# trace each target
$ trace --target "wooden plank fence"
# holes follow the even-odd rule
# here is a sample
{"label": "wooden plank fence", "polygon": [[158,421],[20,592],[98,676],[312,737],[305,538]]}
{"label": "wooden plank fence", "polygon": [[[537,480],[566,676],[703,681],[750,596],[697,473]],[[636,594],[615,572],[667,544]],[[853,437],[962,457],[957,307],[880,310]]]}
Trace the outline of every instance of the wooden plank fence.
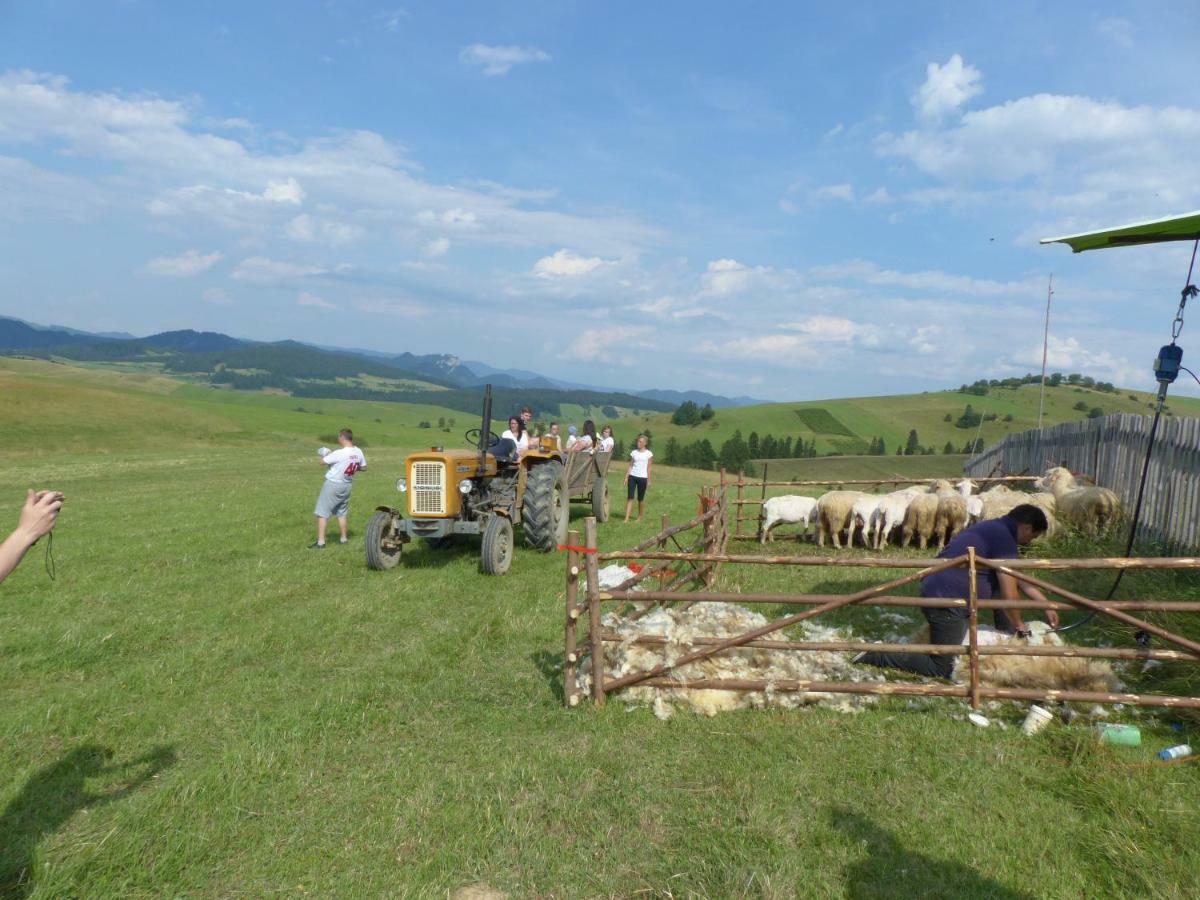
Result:
{"label": "wooden plank fence", "polygon": [[[1099,484],[1115,491],[1129,513],[1133,508],[1152,421],[1151,417],[1124,413],[1048,427],[1040,436],[1036,429],[1005,436],[1002,440],[967,461],[964,471],[974,478],[1000,474],[1039,473],[1052,466],[1063,465],[1077,473],[1085,473]],[[1144,543],[1155,543],[1172,550],[1190,550],[1200,546],[1200,418],[1162,417],[1149,470],[1137,540]]]}

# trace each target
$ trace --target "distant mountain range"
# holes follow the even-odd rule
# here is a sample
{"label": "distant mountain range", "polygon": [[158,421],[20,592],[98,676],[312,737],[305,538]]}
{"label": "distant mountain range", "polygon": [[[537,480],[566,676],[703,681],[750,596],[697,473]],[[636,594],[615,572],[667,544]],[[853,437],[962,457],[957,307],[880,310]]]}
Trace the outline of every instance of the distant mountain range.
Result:
{"label": "distant mountain range", "polygon": [[225,355],[242,350],[229,358],[192,359],[192,364],[256,367],[252,358],[265,352],[279,365],[285,358],[290,377],[303,378],[306,359],[312,366],[312,378],[330,372],[330,363],[337,361],[339,371],[355,368],[354,358],[361,361],[361,374],[393,378],[412,378],[445,388],[476,388],[486,383],[511,390],[556,391],[583,391],[595,394],[614,394],[645,399],[647,408],[674,407],[686,400],[720,409],[762,402],[749,397],[731,398],[699,391],[647,390],[632,392],[553,379],[531,371],[519,369],[500,369],[479,361],[466,361],[449,354],[416,355],[411,353],[391,354],[377,351],[306,344],[298,341],[260,342],[238,339],[222,333],[185,329],[139,337],[125,333],[90,333],[62,326],[44,326],[9,317],[0,317],[0,354],[7,355],[22,351],[94,360],[136,358],[160,351],[188,355]]}

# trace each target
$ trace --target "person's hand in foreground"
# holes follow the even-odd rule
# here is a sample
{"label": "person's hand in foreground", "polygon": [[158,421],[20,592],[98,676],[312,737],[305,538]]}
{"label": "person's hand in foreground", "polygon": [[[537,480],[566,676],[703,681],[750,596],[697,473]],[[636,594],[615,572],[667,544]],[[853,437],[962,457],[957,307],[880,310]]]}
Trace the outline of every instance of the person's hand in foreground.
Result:
{"label": "person's hand in foreground", "polygon": [[64,495],[57,491],[38,491],[28,490],[25,504],[20,513],[17,527],[0,546],[0,581],[4,580],[16,567],[30,547],[53,529],[64,500]]}

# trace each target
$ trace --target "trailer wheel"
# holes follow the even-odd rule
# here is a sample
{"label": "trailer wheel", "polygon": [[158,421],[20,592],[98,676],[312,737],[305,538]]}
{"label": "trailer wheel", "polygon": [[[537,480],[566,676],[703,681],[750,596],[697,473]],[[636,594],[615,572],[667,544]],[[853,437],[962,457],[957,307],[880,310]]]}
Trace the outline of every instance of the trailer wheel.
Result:
{"label": "trailer wheel", "polygon": [[554,550],[558,545],[565,542],[569,523],[569,496],[564,467],[556,460],[530,466],[521,516],[526,544],[547,553]]}
{"label": "trailer wheel", "polygon": [[388,512],[379,511],[372,516],[368,523],[365,535],[366,561],[368,568],[379,571],[392,569],[401,561],[402,551],[402,544],[394,538],[392,526],[393,518]]}
{"label": "trailer wheel", "polygon": [[485,527],[482,538],[480,568],[485,575],[504,575],[508,570],[513,556],[513,528],[511,523],[505,516],[493,515]]}
{"label": "trailer wheel", "polygon": [[610,507],[608,487],[606,479],[598,478],[594,485],[591,497],[592,513],[599,523],[603,523],[608,520],[610,513]]}

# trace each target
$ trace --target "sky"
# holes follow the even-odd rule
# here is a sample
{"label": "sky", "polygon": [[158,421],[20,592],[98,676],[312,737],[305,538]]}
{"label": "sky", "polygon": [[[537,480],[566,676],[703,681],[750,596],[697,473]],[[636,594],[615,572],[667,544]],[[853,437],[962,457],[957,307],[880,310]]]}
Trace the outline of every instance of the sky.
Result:
{"label": "sky", "polygon": [[185,328],[394,352],[441,353],[622,389],[675,388],[783,400],[930,390],[1040,370],[1048,278],[1054,274],[1048,368],[1153,389],[1150,362],[1169,335],[1192,249],[1183,243],[1078,254],[1037,239],[1200,209],[1200,103],[1192,71],[1200,23],[1194,3],[1089,4],[653,2],[204,2],[0,0],[0,314],[89,330],[146,333]]}

